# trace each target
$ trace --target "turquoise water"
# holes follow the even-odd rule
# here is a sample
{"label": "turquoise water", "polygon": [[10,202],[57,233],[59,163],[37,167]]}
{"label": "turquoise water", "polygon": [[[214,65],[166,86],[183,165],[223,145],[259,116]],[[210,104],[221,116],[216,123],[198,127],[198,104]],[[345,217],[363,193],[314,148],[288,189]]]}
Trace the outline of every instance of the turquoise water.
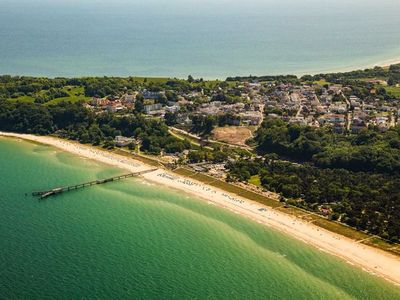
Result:
{"label": "turquoise water", "polygon": [[0,138],[0,215],[0,299],[185,299],[189,298],[234,299],[400,299],[400,288],[287,236],[197,199],[157,186],[135,179],[68,193],[40,202],[28,195],[33,190],[80,182],[122,173],[123,171],[108,167],[61,152],[49,147]]}
{"label": "turquoise water", "polygon": [[283,73],[299,74],[358,68],[400,58],[400,5],[398,0],[301,0],[250,0],[246,1],[228,0],[172,0],[168,1],[154,0],[139,1],[117,0],[113,1],[99,0],[0,0],[0,74],[18,74],[54,76],[113,75],[174,76],[186,78],[190,73],[196,77],[217,78],[239,75],[259,75]]}

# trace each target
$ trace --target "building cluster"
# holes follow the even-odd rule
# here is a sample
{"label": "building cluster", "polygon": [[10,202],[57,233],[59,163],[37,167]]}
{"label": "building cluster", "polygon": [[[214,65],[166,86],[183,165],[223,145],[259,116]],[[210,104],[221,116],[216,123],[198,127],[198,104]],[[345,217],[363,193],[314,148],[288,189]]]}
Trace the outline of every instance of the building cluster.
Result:
{"label": "building cluster", "polygon": [[[248,94],[241,95],[239,99],[245,99],[246,103],[242,102],[234,103],[226,103],[222,101],[213,101],[213,94],[206,95],[202,92],[195,91],[178,94],[176,101],[166,101],[162,103],[159,102],[160,97],[165,96],[165,92],[151,92],[144,90],[130,94],[125,94],[118,98],[99,98],[93,97],[85,106],[97,112],[107,112],[111,113],[126,112],[134,109],[136,98],[139,93],[143,96],[144,100],[143,112],[150,117],[164,118],[166,113],[176,113],[176,118],[181,125],[190,125],[193,116],[225,116],[228,118],[227,123],[231,125],[248,125],[257,126],[261,124],[264,114],[264,103],[261,97],[254,97],[250,98]],[[221,92],[219,89],[214,92]],[[190,107],[193,109],[186,109]]]}
{"label": "building cluster", "polygon": [[354,95],[351,95],[351,89],[338,85],[332,85],[325,87],[317,85],[303,85],[299,86],[282,84],[277,86],[273,93],[265,95],[265,106],[270,116],[281,118],[285,121],[294,124],[305,125],[317,127],[331,127],[333,131],[338,133],[349,132],[356,133],[371,125],[377,126],[380,130],[384,131],[391,127],[396,125],[399,114],[399,107],[395,100],[384,101],[380,99],[361,99]]}
{"label": "building cluster", "polygon": [[228,123],[231,125],[251,125],[255,126],[260,125],[263,119],[263,104],[255,101],[250,104],[241,103],[241,102],[233,104],[225,104],[220,101],[213,101],[208,103],[203,103],[197,110],[196,114],[207,116],[209,115],[214,116],[226,116],[229,118]]}
{"label": "building cluster", "polygon": [[93,97],[90,102],[85,103],[86,108],[92,109],[100,112],[104,111],[106,112],[113,113],[125,111],[134,108],[134,101],[135,103],[137,92],[132,94],[126,94],[119,98],[111,98],[107,97],[101,98]]}
{"label": "building cluster", "polygon": [[[226,88],[217,87],[206,95],[203,90],[176,92],[176,97],[173,102],[166,100],[165,91],[153,91],[143,90],[113,98],[93,98],[86,106],[99,112],[105,111],[113,113],[118,112],[125,112],[134,109],[137,95],[141,94],[144,99],[143,112],[150,117],[164,118],[167,113],[174,113],[178,125],[189,127],[194,116],[205,116],[224,117],[225,124],[240,126],[258,126],[262,123],[265,113],[272,117],[280,118],[287,123],[317,127],[330,127],[335,132],[339,133],[348,132],[357,133],[371,125],[377,126],[380,130],[384,131],[397,124],[397,120],[400,115],[399,110],[399,103],[394,100],[384,100],[372,97],[361,99],[352,93],[351,88],[337,84],[323,86],[319,85],[296,85],[292,84],[256,83],[245,82]],[[235,95],[235,101],[225,101],[224,95]],[[371,91],[372,96],[375,91]],[[160,101],[161,97],[165,101]]]}

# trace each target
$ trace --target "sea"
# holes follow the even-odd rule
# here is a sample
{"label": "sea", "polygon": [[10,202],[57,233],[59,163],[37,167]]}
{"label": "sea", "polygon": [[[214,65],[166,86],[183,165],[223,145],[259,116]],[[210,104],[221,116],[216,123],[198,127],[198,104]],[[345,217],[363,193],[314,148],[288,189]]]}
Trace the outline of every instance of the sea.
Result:
{"label": "sea", "polygon": [[400,60],[400,4],[398,0],[230,0],[15,0],[0,0],[0,74],[73,77],[88,76],[161,76],[185,78],[190,74],[197,78],[218,79],[239,75],[294,74],[298,75],[347,70],[388,64]]}
{"label": "sea", "polygon": [[67,153],[52,147],[14,139],[0,138],[0,299],[308,299],[400,299],[400,288],[353,265],[273,229],[252,221],[193,196],[137,178],[74,191],[40,201],[31,195],[32,191],[85,182],[125,173],[121,170]]}

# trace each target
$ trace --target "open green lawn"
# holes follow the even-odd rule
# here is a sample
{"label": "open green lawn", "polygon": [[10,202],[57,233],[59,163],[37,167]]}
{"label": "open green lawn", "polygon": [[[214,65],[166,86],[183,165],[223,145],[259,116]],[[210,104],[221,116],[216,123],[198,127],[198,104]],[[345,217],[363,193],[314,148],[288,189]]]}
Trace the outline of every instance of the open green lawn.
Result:
{"label": "open green lawn", "polygon": [[255,185],[256,186],[261,187],[261,182],[260,177],[259,175],[255,175],[251,177],[248,182],[251,184]]}
{"label": "open green lawn", "polygon": [[389,95],[393,96],[394,97],[400,97],[400,87],[392,86],[383,85],[379,84],[377,84],[376,83],[375,88],[378,89],[383,87]]}
{"label": "open green lawn", "polygon": [[369,81],[387,81],[388,78],[386,77],[368,77],[366,78],[357,78],[357,80],[362,81],[368,82]]}
{"label": "open green lawn", "polygon": [[[215,87],[225,81],[217,80],[205,80],[204,82],[206,87],[209,88],[215,88]],[[236,87],[239,82],[237,81],[226,81],[226,82],[230,88]]]}
{"label": "open green lawn", "polygon": [[400,97],[400,87],[388,86],[385,87],[385,88],[388,94],[390,94],[395,97]]}
{"label": "open green lawn", "polygon": [[152,82],[155,83],[166,83],[171,78],[163,77],[133,77],[134,80],[141,83],[147,82],[148,83]]}
{"label": "open green lawn", "polygon": [[313,83],[318,85],[323,86],[327,84],[331,84],[325,80],[320,80],[318,81],[314,81]]}
{"label": "open green lawn", "polygon": [[[62,89],[70,95],[67,97],[57,98],[50,101],[45,104],[47,105],[56,104],[62,102],[70,102],[87,101],[91,99],[91,97],[86,97],[84,93],[84,89],[83,87],[75,86],[67,86]],[[7,99],[10,101],[15,102],[34,102],[35,98],[35,96],[19,96],[21,97]],[[36,93],[37,96],[42,95],[47,91],[43,90]]]}
{"label": "open green lawn", "polygon": [[21,97],[13,98],[9,98],[8,100],[12,102],[33,102],[34,100],[34,98],[30,96],[19,96]]}
{"label": "open green lawn", "polygon": [[65,97],[54,99],[46,103],[46,105],[56,104],[62,102],[70,102],[87,101],[91,99],[91,97],[86,97],[84,93],[84,89],[83,87],[71,86],[67,86],[62,89],[70,95],[69,97]]}
{"label": "open green lawn", "polygon": [[[159,84],[165,83],[170,80],[174,80],[174,78],[162,77],[136,77],[136,76],[131,78],[140,83],[145,83],[143,82]],[[214,88],[223,81],[217,80],[204,80],[204,83],[207,88]],[[230,81],[232,82],[227,82],[229,86],[230,87],[234,87],[236,86],[238,82],[236,81]],[[194,86],[201,85],[201,83],[193,83]],[[184,80],[179,78],[178,78],[178,80]]]}

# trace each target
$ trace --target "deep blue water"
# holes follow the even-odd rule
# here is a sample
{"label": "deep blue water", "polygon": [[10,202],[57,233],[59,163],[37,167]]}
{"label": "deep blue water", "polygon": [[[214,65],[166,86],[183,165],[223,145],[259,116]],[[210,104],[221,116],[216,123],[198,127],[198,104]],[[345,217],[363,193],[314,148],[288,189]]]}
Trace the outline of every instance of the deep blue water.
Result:
{"label": "deep blue water", "polygon": [[400,58],[400,4],[398,0],[339,0],[335,1],[319,0],[279,0],[218,1],[179,0],[163,1],[159,0],[141,1],[118,0],[114,1],[97,0],[0,0],[0,74],[18,74],[53,76],[114,75],[172,76],[185,77],[190,73],[196,77],[219,78],[235,75],[291,73],[300,74],[369,66]]}

